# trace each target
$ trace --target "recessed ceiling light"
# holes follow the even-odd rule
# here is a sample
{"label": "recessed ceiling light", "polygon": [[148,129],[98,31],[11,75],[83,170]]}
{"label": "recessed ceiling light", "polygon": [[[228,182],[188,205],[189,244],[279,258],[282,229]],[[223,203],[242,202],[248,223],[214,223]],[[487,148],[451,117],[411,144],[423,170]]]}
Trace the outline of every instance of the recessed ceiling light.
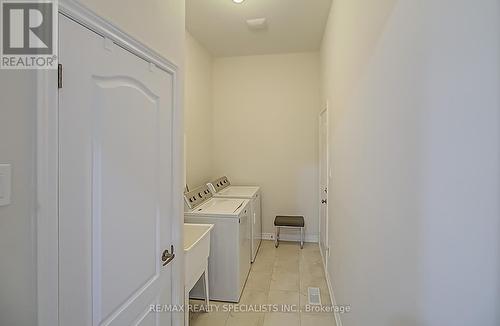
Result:
{"label": "recessed ceiling light", "polygon": [[239,4],[243,3],[245,1],[243,0],[232,0],[234,3]]}

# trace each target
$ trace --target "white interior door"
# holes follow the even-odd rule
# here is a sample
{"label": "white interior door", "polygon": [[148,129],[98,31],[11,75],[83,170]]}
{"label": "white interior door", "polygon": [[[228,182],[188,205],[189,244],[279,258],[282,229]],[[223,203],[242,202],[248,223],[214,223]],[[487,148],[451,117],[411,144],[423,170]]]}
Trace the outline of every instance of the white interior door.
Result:
{"label": "white interior door", "polygon": [[161,258],[165,249],[170,249],[172,217],[172,157],[173,79],[170,74],[152,66],[147,62],[60,14],[60,62],[64,68],[63,87],[59,92],[59,313],[60,325],[171,325],[171,313],[150,313],[150,305],[171,303],[171,264],[164,266]]}
{"label": "white interior door", "polygon": [[328,168],[328,114],[326,109],[320,114],[319,121],[319,146],[320,144],[319,153],[319,169],[320,173],[319,177],[320,211],[320,248],[323,255],[325,266],[327,266],[329,253],[328,242]]}

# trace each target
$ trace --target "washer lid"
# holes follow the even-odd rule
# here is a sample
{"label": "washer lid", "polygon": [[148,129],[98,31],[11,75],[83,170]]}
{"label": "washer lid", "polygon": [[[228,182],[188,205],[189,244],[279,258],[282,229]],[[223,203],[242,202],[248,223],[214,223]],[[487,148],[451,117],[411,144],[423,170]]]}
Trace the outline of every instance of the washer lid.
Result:
{"label": "washer lid", "polygon": [[253,198],[258,192],[260,188],[256,186],[234,186],[230,185],[232,186],[227,187],[216,193],[216,197],[222,197],[243,198]]}
{"label": "washer lid", "polygon": [[246,206],[247,200],[243,199],[237,199],[217,198],[213,198],[195,210],[197,213],[204,214],[208,214],[239,215],[240,211]]}

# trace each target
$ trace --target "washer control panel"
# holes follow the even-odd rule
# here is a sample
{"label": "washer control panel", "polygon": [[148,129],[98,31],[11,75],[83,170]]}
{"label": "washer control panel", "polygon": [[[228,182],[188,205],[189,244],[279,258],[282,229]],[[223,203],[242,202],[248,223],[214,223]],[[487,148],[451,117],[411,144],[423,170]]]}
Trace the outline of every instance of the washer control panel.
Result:
{"label": "washer control panel", "polygon": [[190,209],[193,209],[212,197],[212,194],[207,184],[194,189],[191,191],[184,193],[184,198],[187,205]]}

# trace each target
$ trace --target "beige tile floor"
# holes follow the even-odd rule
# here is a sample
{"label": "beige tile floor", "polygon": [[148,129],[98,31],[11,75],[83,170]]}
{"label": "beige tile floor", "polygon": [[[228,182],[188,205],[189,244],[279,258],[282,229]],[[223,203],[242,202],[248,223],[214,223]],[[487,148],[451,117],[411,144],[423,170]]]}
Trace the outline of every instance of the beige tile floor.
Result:
{"label": "beige tile floor", "polygon": [[[308,287],[320,287],[322,305],[331,305],[318,244],[306,243],[301,251],[299,244],[290,242],[281,242],[279,247],[275,249],[273,241],[263,241],[259,250],[256,260],[252,265],[239,305],[248,305],[285,304],[303,308],[308,304],[307,297]],[[211,312],[191,312],[190,319],[190,326],[282,326],[335,326],[335,321],[332,313],[282,312],[234,312],[236,306],[214,301],[210,303],[220,309],[213,308]],[[190,304],[199,305],[203,302],[192,300]]]}

